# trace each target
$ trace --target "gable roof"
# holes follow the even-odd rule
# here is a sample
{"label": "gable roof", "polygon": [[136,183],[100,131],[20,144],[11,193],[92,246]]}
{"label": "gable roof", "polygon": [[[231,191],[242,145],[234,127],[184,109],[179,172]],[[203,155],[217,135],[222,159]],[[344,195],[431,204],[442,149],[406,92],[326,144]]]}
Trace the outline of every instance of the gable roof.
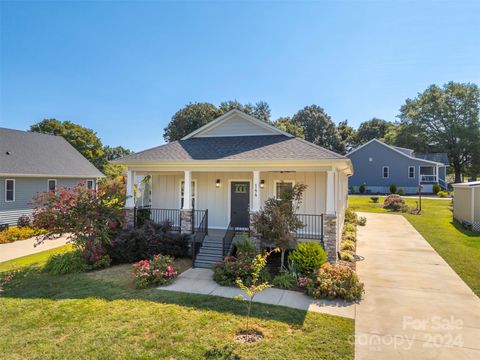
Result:
{"label": "gable roof", "polygon": [[[233,109],[196,130],[185,136],[180,140],[185,140],[196,137],[207,137],[209,131],[219,127],[235,118],[239,118],[244,121],[259,128],[259,129],[263,130],[258,136],[265,136],[267,132],[273,135],[283,135],[288,137],[292,137],[294,136],[273,126],[265,122],[236,109]],[[238,136],[243,134],[233,134],[230,136]],[[253,134],[249,136],[257,136]],[[224,137],[227,135],[223,135],[220,137]]]}
{"label": "gable roof", "polygon": [[[418,158],[417,157],[408,155],[405,151],[401,151],[401,150],[393,146],[388,145],[377,139],[373,139],[363,144],[346,154],[347,157],[371,143],[374,142],[378,143],[412,160],[414,160],[428,163],[436,165],[445,165],[444,163]],[[401,149],[407,150],[409,150],[405,148]]]}
{"label": "gable roof", "polygon": [[4,128],[0,128],[0,175],[9,176],[17,175],[22,176],[45,176],[91,178],[105,177],[102,173],[62,137],[33,132],[29,132]]}
{"label": "gable roof", "polygon": [[261,136],[242,136],[189,138],[184,140],[176,141],[126,156],[113,161],[114,163],[157,162],[172,162],[196,160],[315,160],[337,159],[346,161],[346,157],[301,139],[290,136],[280,135],[265,135]]}

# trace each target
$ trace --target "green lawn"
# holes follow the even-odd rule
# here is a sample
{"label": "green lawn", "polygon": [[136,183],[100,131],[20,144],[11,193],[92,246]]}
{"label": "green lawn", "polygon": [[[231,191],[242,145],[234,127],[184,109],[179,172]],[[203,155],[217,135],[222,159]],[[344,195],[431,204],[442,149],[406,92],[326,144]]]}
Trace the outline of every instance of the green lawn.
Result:
{"label": "green lawn", "polygon": [[72,249],[72,245],[68,244],[56,248],[44,251],[31,255],[29,255],[4,262],[0,262],[0,272],[6,271],[15,268],[28,266],[32,265],[39,266],[43,266],[51,255],[73,250]]}
{"label": "green lawn", "polygon": [[354,359],[354,347],[350,340],[354,333],[354,320],[286,308],[260,304],[253,304],[253,322],[255,327],[263,332],[265,338],[256,344],[238,344],[233,339],[235,334],[245,323],[245,304],[233,300],[210,296],[175,293],[153,289],[138,290],[133,287],[129,264],[91,273],[60,276],[54,276],[43,273],[33,272],[21,277],[6,285],[0,295],[0,353],[15,359],[116,359],[120,358],[141,359]]}
{"label": "green lawn", "polygon": [[[422,215],[403,214],[409,221],[470,287],[480,297],[480,235],[463,229],[458,223],[453,221],[452,214],[450,210],[450,201],[446,200],[428,199],[423,198],[422,201]],[[371,201],[369,196],[354,196],[349,196],[349,206],[356,211],[389,213],[381,207],[384,197],[380,197],[379,204],[375,204]],[[414,207],[416,206],[416,199],[408,198],[406,200],[407,205]]]}

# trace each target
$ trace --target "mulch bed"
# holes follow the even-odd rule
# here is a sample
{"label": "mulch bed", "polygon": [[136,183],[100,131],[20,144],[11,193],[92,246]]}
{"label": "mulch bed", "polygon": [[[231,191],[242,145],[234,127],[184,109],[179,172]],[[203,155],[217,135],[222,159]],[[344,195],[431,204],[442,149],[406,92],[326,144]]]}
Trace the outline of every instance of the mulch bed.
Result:
{"label": "mulch bed", "polygon": [[247,330],[242,330],[237,333],[234,338],[235,341],[241,343],[251,343],[256,342],[262,339],[263,339],[263,333],[254,329],[251,329]]}

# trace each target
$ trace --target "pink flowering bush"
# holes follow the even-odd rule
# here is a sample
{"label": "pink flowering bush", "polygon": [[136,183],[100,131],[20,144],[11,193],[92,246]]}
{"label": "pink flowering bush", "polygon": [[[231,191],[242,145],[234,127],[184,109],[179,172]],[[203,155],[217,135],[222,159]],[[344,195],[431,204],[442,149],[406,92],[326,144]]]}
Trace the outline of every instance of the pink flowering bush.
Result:
{"label": "pink flowering bush", "polygon": [[132,274],[135,278],[136,285],[140,288],[144,288],[153,285],[166,285],[171,283],[178,275],[174,266],[173,259],[169,256],[159,255],[155,255],[152,260],[142,260],[132,265],[133,270]]}
{"label": "pink flowering bush", "polygon": [[98,190],[88,189],[83,182],[72,188],[62,188],[55,192],[40,193],[34,197],[32,204],[34,208],[33,219],[33,225],[38,228],[45,228],[47,232],[38,239],[38,245],[45,240],[67,234],[75,247],[80,250],[88,265],[98,268],[108,266],[110,262],[107,251],[110,240],[121,228],[123,220],[122,201],[118,199],[122,196],[120,184],[112,183],[99,184]]}

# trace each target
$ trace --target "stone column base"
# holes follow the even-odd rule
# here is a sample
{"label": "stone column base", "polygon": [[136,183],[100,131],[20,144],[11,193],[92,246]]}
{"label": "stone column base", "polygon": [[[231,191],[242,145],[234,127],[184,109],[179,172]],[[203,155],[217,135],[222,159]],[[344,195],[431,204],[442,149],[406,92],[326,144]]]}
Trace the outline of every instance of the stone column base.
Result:
{"label": "stone column base", "polygon": [[323,240],[325,248],[327,255],[327,261],[331,263],[331,264],[335,264],[338,258],[339,244],[339,235],[337,232],[337,216],[332,214],[324,214],[324,233]]}
{"label": "stone column base", "polygon": [[192,218],[193,210],[191,209],[181,209],[180,213],[181,221],[181,233],[184,234],[192,234],[193,230],[192,225]]}
{"label": "stone column base", "polygon": [[134,223],[135,219],[134,220],[135,214],[135,210],[132,208],[125,208],[124,211],[124,218],[123,229],[130,229],[134,227]]}

